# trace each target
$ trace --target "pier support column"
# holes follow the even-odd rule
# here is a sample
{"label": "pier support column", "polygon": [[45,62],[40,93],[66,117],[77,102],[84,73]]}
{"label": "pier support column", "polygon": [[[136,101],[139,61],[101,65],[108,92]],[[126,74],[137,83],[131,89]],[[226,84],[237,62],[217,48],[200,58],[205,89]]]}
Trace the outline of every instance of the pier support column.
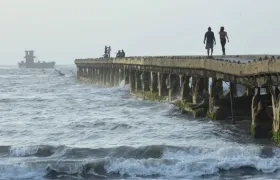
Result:
{"label": "pier support column", "polygon": [[279,98],[275,95],[279,94],[279,89],[276,87],[274,90],[272,86],[271,88],[272,106],[272,107],[267,105],[264,100],[264,96],[260,95],[260,88],[258,87],[256,92],[252,99],[252,117],[251,134],[256,138],[267,138],[272,136],[271,132],[273,131],[273,137],[276,143],[280,143],[279,134]]}
{"label": "pier support column", "polygon": [[133,93],[135,90],[135,83],[136,85],[135,80],[135,76],[136,72],[133,70],[129,70],[129,71],[128,75],[129,79],[130,93]]}
{"label": "pier support column", "polygon": [[120,82],[119,79],[119,75],[120,73],[118,68],[116,69],[114,69],[114,85],[115,87],[119,87]]}
{"label": "pier support column", "polygon": [[108,68],[109,73],[108,71],[110,77],[108,78],[110,78],[109,82],[109,86],[114,87],[114,83],[115,85],[114,80],[115,72],[113,67],[112,66],[109,70]]}
{"label": "pier support column", "polygon": [[98,82],[99,78],[98,73],[98,69],[96,68],[94,68],[94,83],[96,84]]}
{"label": "pier support column", "polygon": [[167,74],[159,73],[158,71],[158,83],[159,97],[164,97],[168,95],[168,91],[165,81],[166,83],[166,80],[168,76]]}
{"label": "pier support column", "polygon": [[110,86],[110,81],[111,83],[110,79],[111,75],[110,77],[110,69],[105,68],[105,70],[104,68],[105,72],[106,76],[105,74],[106,78],[105,86]]}
{"label": "pier support column", "polygon": [[129,71],[126,66],[124,66],[123,73],[123,79],[122,80],[126,81],[124,82],[125,86],[127,84],[129,84]]}
{"label": "pier support column", "polygon": [[82,76],[83,81],[84,80],[86,76],[86,69],[87,68],[83,67]]}
{"label": "pier support column", "polygon": [[141,72],[137,71],[135,71],[135,92],[138,93],[142,91],[141,82]]}
{"label": "pier support column", "polygon": [[77,78],[80,79],[81,67],[78,66],[77,69]]}
{"label": "pier support column", "polygon": [[232,124],[235,124],[235,119],[234,104],[235,104],[234,101],[234,97],[236,97],[237,93],[236,84],[232,83],[230,83],[229,88],[230,96],[231,110],[232,120]]}
{"label": "pier support column", "polygon": [[141,75],[141,82],[142,92],[145,92],[146,90],[146,92],[150,90],[150,86],[149,88],[150,85],[149,72],[142,72]]}
{"label": "pier support column", "polygon": [[245,90],[245,95],[248,96],[254,96],[255,92],[255,88],[252,88],[247,86]]}
{"label": "pier support column", "polygon": [[89,68],[88,67],[85,68],[86,70],[85,78],[87,82],[89,79]]}
{"label": "pier support column", "polygon": [[168,76],[166,80],[166,85],[168,89],[168,100],[171,101],[172,101],[174,94],[175,96],[177,91],[178,92],[179,87],[178,89],[178,87],[180,86],[179,82],[180,83],[179,77],[180,76],[171,74],[169,75]]}
{"label": "pier support column", "polygon": [[222,80],[217,80],[216,78],[212,78],[212,83],[210,88],[209,99],[209,107],[207,115],[207,117],[213,120],[224,120],[228,117],[230,110],[228,107],[223,107],[225,106],[221,103],[221,99],[223,95],[223,84]]}
{"label": "pier support column", "polygon": [[125,77],[124,70],[123,69],[119,69],[119,80],[118,78],[119,83],[118,84],[120,85],[122,81],[123,79],[124,81]]}
{"label": "pier support column", "polygon": [[273,137],[274,141],[276,144],[280,144],[280,128],[279,130],[280,122],[280,92],[278,87],[272,88],[274,87],[270,87],[272,103],[273,121],[272,125],[273,131]]}
{"label": "pier support column", "polygon": [[182,76],[181,83],[181,100],[185,101],[186,100],[189,98],[190,94],[189,79],[191,78],[188,76]]}
{"label": "pier support column", "polygon": [[102,85],[105,86],[106,86],[107,78],[107,76],[106,69],[102,68]]}
{"label": "pier support column", "polygon": [[204,78],[202,78],[192,77],[192,103],[194,104],[198,104],[198,97],[203,94],[203,93],[205,82]]}
{"label": "pier support column", "polygon": [[103,80],[102,71],[99,67],[98,72],[98,79],[99,77],[98,81],[98,85],[102,85]]}
{"label": "pier support column", "polygon": [[83,71],[84,71],[83,67],[80,67],[80,79],[84,78],[83,77]]}
{"label": "pier support column", "polygon": [[157,73],[151,72],[150,75],[150,80],[151,78],[150,85],[150,92],[153,93],[158,92],[158,87],[157,89],[158,82]]}
{"label": "pier support column", "polygon": [[90,82],[93,83],[94,82],[94,78],[93,80],[94,76],[94,70],[92,66],[90,69]]}

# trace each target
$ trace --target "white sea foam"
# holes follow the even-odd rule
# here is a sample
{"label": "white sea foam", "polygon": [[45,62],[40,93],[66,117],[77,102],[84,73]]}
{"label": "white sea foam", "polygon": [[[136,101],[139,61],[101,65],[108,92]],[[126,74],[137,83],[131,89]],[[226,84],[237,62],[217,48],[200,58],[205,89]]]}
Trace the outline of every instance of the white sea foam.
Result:
{"label": "white sea foam", "polygon": [[40,146],[24,146],[20,147],[12,146],[10,149],[10,155],[15,156],[26,156],[34,154],[38,151],[39,147]]}
{"label": "white sea foam", "polygon": [[108,173],[120,173],[121,175],[140,176],[147,176],[158,175],[166,177],[196,177],[204,175],[211,175],[216,173],[221,169],[225,170],[236,169],[244,167],[250,167],[265,173],[270,173],[274,172],[280,168],[280,159],[274,156],[270,158],[264,158],[260,157],[261,152],[261,148],[252,146],[230,147],[225,147],[215,150],[211,149],[198,151],[200,150],[194,149],[186,152],[182,151],[173,152],[168,150],[165,151],[161,159],[136,159],[114,158],[108,158],[105,167]]}

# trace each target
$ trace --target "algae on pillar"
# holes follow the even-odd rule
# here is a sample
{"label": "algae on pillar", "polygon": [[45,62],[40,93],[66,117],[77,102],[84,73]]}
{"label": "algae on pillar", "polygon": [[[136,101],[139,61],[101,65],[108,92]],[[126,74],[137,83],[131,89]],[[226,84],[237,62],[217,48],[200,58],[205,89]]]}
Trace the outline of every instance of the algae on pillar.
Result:
{"label": "algae on pillar", "polygon": [[271,96],[272,102],[273,120],[273,138],[275,142],[275,143],[280,144],[280,128],[279,130],[280,122],[280,92],[278,87],[275,87],[273,90],[273,87],[270,87]]}
{"label": "algae on pillar", "polygon": [[222,80],[217,80],[216,78],[212,78],[212,83],[210,88],[209,99],[209,106],[207,114],[207,117],[213,120],[223,120],[227,118],[229,114],[229,109],[228,107],[224,107],[221,103],[221,100],[223,96],[223,88],[222,84],[223,84]]}

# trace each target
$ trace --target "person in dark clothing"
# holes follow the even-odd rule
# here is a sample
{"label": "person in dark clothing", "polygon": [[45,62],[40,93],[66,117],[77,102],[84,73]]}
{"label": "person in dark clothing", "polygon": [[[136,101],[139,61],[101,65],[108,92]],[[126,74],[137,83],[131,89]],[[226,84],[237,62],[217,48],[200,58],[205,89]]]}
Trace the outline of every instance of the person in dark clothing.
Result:
{"label": "person in dark clothing", "polygon": [[116,55],[117,58],[122,56],[121,51],[119,50]]}
{"label": "person in dark clothing", "polygon": [[208,56],[209,58],[209,49],[211,49],[211,58],[213,53],[213,48],[214,44],[214,42],[216,46],[216,42],[214,34],[211,30],[211,27],[209,27],[207,32],[205,34],[204,41],[204,45],[206,40],[206,47]]}
{"label": "person in dark clothing", "polygon": [[224,27],[221,27],[220,29],[220,33],[219,31],[221,45],[222,47],[223,55],[226,55],[225,50],[226,39],[227,39],[229,43],[229,39],[226,31],[224,31]]}
{"label": "person in dark clothing", "polygon": [[125,57],[125,53],[123,49],[121,52],[122,57]]}

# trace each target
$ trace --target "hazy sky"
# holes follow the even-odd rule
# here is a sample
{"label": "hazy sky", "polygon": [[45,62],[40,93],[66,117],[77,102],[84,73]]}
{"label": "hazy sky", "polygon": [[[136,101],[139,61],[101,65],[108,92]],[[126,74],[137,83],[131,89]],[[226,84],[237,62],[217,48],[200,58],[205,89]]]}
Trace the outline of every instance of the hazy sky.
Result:
{"label": "hazy sky", "polygon": [[[280,0],[0,0],[0,64],[15,64],[23,59],[24,51],[32,49],[40,61],[55,61],[59,64],[73,64],[74,58],[98,57],[103,54],[105,45],[111,45],[113,54],[119,49],[125,49],[127,56],[156,55],[177,55],[206,54],[203,42],[204,34],[207,30],[208,26],[212,27],[217,39],[220,26],[223,25],[228,33],[231,42],[226,46],[228,54],[280,54],[279,42],[280,36],[276,33],[280,32],[279,15]],[[221,55],[221,50],[219,39],[214,53]]]}

